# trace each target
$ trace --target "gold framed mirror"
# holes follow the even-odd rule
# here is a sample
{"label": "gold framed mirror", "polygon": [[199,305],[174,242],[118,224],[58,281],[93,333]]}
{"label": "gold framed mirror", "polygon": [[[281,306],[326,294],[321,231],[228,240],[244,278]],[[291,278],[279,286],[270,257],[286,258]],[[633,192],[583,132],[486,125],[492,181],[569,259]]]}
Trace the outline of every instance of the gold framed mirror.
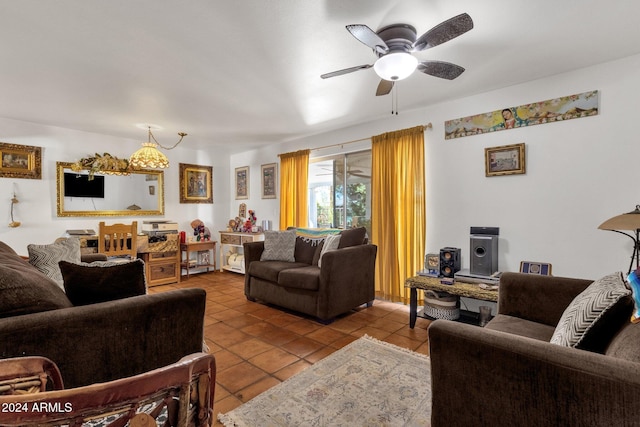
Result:
{"label": "gold framed mirror", "polygon": [[72,162],[57,162],[56,186],[57,190],[57,217],[126,216],[151,216],[164,215],[164,172],[156,170],[142,170],[134,171],[129,175],[95,174],[93,180],[88,180],[88,170],[74,172],[71,168]]}

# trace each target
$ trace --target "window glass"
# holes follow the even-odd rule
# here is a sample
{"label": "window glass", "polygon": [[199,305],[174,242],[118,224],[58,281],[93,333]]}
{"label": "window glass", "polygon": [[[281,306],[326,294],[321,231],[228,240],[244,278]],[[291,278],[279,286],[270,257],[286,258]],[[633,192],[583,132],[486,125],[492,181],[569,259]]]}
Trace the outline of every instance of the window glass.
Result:
{"label": "window glass", "polygon": [[370,237],[371,213],[371,150],[315,159],[310,159],[309,176],[309,227],[322,227],[347,228],[365,226]]}

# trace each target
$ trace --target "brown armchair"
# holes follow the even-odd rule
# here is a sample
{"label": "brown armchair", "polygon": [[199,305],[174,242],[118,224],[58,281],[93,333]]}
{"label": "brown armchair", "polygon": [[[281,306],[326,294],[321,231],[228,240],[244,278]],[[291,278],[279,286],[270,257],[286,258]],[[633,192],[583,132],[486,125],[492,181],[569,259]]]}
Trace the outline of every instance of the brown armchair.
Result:
{"label": "brown armchair", "polygon": [[[0,243],[0,359],[28,356],[43,356],[55,361],[63,376],[66,386],[72,388],[129,377],[174,363],[182,357],[202,350],[206,292],[202,289],[193,288],[141,295],[75,306],[59,285],[16,254],[8,245]],[[114,290],[108,277],[116,278],[115,274],[107,275],[99,268],[75,266],[79,269],[93,269],[104,281],[100,291]],[[96,284],[87,280],[75,280],[76,289],[86,289]],[[143,269],[134,266],[143,280]],[[129,271],[125,263],[119,270]]]}
{"label": "brown armchair", "polygon": [[633,304],[630,297],[625,297],[600,320],[607,318],[602,328],[596,323],[590,330],[596,334],[589,340],[594,349],[566,347],[549,342],[563,313],[572,300],[589,286],[593,281],[573,278],[553,277],[514,273],[503,273],[500,283],[498,313],[484,328],[445,320],[435,320],[428,328],[431,361],[432,423],[433,427],[477,424],[515,426],[638,426],[640,422],[640,325],[629,322]]}

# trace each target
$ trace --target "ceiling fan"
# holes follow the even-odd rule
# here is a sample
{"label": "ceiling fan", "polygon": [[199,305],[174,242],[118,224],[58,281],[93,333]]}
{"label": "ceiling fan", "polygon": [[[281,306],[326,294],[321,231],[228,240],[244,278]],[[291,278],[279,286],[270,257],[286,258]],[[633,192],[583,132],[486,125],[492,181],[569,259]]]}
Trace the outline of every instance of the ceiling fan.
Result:
{"label": "ceiling fan", "polygon": [[394,24],[386,26],[375,32],[365,25],[347,25],[346,29],[358,40],[372,49],[378,58],[374,64],[365,64],[320,75],[324,79],[334,77],[365,69],[373,68],[381,78],[375,96],[385,95],[391,92],[396,81],[406,78],[416,70],[429,75],[450,80],[457,78],[465,69],[458,65],[442,61],[428,60],[420,62],[411,52],[422,51],[444,43],[465,33],[473,28],[473,22],[469,14],[463,13],[438,24],[418,38],[414,27],[407,24]]}

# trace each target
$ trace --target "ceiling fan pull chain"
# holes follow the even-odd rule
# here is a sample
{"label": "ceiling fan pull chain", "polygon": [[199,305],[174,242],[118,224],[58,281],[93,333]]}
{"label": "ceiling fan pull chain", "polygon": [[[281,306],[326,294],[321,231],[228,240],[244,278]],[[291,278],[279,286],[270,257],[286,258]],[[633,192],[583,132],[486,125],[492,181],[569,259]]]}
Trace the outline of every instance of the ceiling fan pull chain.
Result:
{"label": "ceiling fan pull chain", "polygon": [[397,81],[392,88],[391,93],[391,101],[392,105],[391,114],[394,115],[398,115],[398,100],[397,85],[398,87]]}
{"label": "ceiling fan pull chain", "polygon": [[394,95],[395,95],[394,97],[396,101],[396,117],[398,114],[398,89],[395,84],[394,86],[396,89]]}
{"label": "ceiling fan pull chain", "polygon": [[395,95],[394,96],[395,92],[395,91],[392,87],[391,90],[391,114],[393,117],[393,99]]}

